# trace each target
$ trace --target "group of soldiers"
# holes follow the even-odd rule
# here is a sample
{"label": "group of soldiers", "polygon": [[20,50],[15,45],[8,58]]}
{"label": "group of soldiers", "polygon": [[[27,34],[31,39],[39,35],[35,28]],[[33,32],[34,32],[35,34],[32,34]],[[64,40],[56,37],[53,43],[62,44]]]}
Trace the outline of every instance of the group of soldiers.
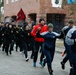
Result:
{"label": "group of soldiers", "polygon": [[68,25],[67,25],[61,29],[61,30],[60,34],[59,34],[55,32],[53,32],[53,29],[54,27],[52,23],[46,24],[44,19],[42,17],[39,21],[39,24],[32,24],[32,23],[30,24],[26,22],[25,22],[23,26],[19,25],[15,25],[15,23],[13,20],[11,23],[7,22],[5,23],[1,22],[0,25],[0,46],[2,47],[2,51],[3,51],[7,54],[5,55],[9,55],[10,54],[11,56],[13,49],[14,51],[14,44],[16,44],[16,51],[18,51],[18,46],[19,48],[21,53],[24,53],[26,61],[28,61],[29,60],[28,55],[28,51],[30,50],[32,51],[31,58],[32,60],[33,58],[33,66],[36,67],[37,65],[36,66],[38,55],[39,49],[41,53],[40,59],[40,63],[39,63],[43,68],[46,64],[47,62],[48,71],[50,75],[53,75],[52,64],[55,52],[55,46],[56,48],[55,43],[57,38],[65,40],[64,41],[65,50],[62,54],[63,57],[66,52],[66,55],[61,63],[62,70],[63,69],[65,69],[65,64],[69,59],[71,68],[70,73],[69,75],[76,75],[76,28],[74,24],[75,23],[74,20],[70,19],[72,20],[69,20],[69,21]]}
{"label": "group of soldiers", "polygon": [[33,44],[32,43],[34,40],[32,36],[30,35],[31,31],[31,28],[29,28],[28,23],[26,23],[25,21],[24,26],[19,25],[15,25],[15,21],[10,22],[12,23],[7,22],[5,23],[1,22],[0,25],[0,46],[2,46],[2,51],[4,51],[8,57],[9,53],[11,56],[13,49],[14,51],[14,44],[16,44],[16,51],[18,51],[18,46],[20,48],[20,52],[23,52],[25,55],[26,61],[30,60],[28,59],[28,55],[27,51],[32,49],[31,59],[32,57],[33,59],[33,55],[34,51],[33,53],[34,48],[33,50]]}

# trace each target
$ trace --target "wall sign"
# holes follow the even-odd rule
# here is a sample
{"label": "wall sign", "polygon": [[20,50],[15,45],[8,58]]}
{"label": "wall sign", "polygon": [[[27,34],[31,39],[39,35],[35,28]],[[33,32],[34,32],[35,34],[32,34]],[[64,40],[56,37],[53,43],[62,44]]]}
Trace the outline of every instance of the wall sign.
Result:
{"label": "wall sign", "polygon": [[52,4],[52,8],[53,7],[61,8],[62,6],[62,0],[51,0]]}

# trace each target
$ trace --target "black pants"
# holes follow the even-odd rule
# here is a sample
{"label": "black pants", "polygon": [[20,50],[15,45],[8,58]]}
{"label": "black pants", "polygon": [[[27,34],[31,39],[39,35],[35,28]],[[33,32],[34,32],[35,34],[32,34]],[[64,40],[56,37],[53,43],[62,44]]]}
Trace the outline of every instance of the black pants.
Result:
{"label": "black pants", "polygon": [[14,43],[14,40],[12,40],[11,45],[11,47],[10,47],[13,52]]}
{"label": "black pants", "polygon": [[[23,40],[22,40],[19,45],[20,49],[20,51],[25,51],[24,52],[25,58],[29,57],[28,56],[27,50],[28,51],[27,47],[27,43]],[[22,49],[23,50],[21,50],[21,49]]]}
{"label": "black pants", "polygon": [[2,43],[2,38],[0,38],[0,47]]}
{"label": "black pants", "polygon": [[[34,62],[37,62],[38,54],[38,52],[40,47],[40,45],[42,49],[42,44],[44,43],[36,42],[35,41],[34,50]],[[42,52],[41,54],[40,61],[41,63],[44,57],[44,53]]]}
{"label": "black pants", "polygon": [[5,51],[6,42],[6,38],[3,37],[3,42],[2,40],[3,46],[2,47],[2,51]]}
{"label": "black pants", "polygon": [[[12,45],[12,41],[8,41],[8,39],[5,44],[5,51],[7,56],[9,51],[10,53],[12,51],[11,47]],[[9,48],[10,48],[10,49],[9,50]]]}
{"label": "black pants", "polygon": [[34,46],[35,42],[30,40],[30,42],[28,44],[31,46],[28,46],[29,51],[32,50],[31,57],[31,59],[34,55]]}
{"label": "black pants", "polygon": [[23,45],[24,55],[25,53],[25,58],[29,57],[28,56],[28,52],[27,54],[28,48],[27,50],[27,45],[24,41]]}
{"label": "black pants", "polygon": [[20,48],[20,52],[23,51],[23,41],[21,39],[17,38],[16,37],[15,43],[16,41],[16,52],[18,47]]}

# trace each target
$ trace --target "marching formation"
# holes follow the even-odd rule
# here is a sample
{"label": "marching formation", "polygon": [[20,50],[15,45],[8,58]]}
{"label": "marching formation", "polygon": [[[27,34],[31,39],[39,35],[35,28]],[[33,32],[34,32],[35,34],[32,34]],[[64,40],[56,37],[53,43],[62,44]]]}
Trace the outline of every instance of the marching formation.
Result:
{"label": "marching formation", "polygon": [[63,39],[65,48],[65,50],[62,54],[63,57],[65,53],[66,55],[62,61],[61,64],[62,69],[64,70],[65,68],[65,64],[69,59],[71,69],[70,70],[70,74],[68,75],[76,75],[76,26],[74,24],[74,20],[70,19],[68,25],[63,27],[61,30],[60,34],[52,31],[54,27],[52,23],[46,24],[44,19],[42,17],[39,21],[39,24],[32,23],[30,24],[26,22],[25,22],[23,26],[19,25],[15,25],[15,23],[13,20],[11,23],[7,22],[6,23],[0,22],[0,46],[3,52],[5,52],[7,56],[12,54],[12,52],[14,49],[14,43],[16,46],[16,51],[20,50],[20,53],[23,53],[25,55],[25,59],[27,63],[29,60],[28,55],[28,51],[32,50],[32,53],[30,57],[32,60],[33,58],[33,66],[36,67],[37,65],[38,54],[39,50],[41,54],[40,59],[40,63],[39,63],[42,67],[46,67],[45,66],[47,62],[47,68],[50,75],[53,75],[52,63],[54,58],[55,50],[56,39],[58,38],[59,39]]}

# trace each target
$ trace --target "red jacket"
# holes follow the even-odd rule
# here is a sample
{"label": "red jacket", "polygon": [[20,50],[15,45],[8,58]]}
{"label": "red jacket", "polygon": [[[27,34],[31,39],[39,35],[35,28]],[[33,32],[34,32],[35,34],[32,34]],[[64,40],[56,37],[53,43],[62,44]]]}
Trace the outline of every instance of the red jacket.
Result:
{"label": "red jacket", "polygon": [[44,42],[44,40],[45,39],[36,37],[36,33],[37,33],[39,27],[41,27],[41,29],[40,33],[46,32],[48,30],[48,26],[46,25],[42,26],[44,25],[39,24],[35,26],[34,27],[32,31],[31,30],[31,35],[34,37],[36,42]]}

